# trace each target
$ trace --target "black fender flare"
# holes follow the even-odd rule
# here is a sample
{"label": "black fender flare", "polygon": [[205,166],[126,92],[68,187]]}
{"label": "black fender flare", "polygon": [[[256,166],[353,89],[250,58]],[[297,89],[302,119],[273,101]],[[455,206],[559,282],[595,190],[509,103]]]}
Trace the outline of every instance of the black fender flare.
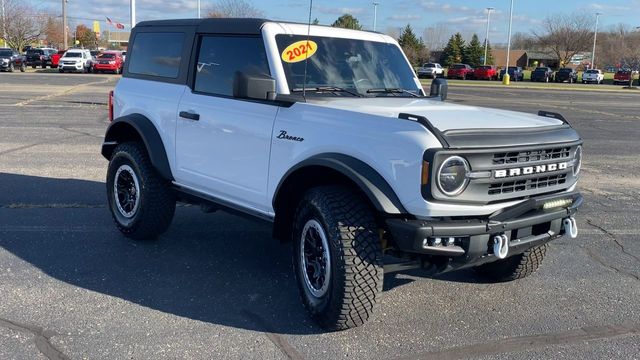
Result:
{"label": "black fender flare", "polygon": [[374,169],[364,162],[354,157],[338,153],[323,153],[311,157],[298,163],[288,171],[282,178],[276,189],[273,201],[274,208],[281,188],[291,174],[298,170],[306,167],[315,166],[327,167],[340,173],[348,178],[356,184],[363,192],[371,202],[377,211],[388,214],[402,214],[407,212],[394,191],[387,181]]}
{"label": "black fender flare", "polygon": [[[104,157],[109,160],[116,146],[121,143],[139,139],[143,142],[153,166],[164,179],[173,181],[173,177],[163,142],[154,124],[147,118],[140,114],[130,114],[114,120],[107,129],[101,152]],[[131,134],[133,130],[138,134]]]}

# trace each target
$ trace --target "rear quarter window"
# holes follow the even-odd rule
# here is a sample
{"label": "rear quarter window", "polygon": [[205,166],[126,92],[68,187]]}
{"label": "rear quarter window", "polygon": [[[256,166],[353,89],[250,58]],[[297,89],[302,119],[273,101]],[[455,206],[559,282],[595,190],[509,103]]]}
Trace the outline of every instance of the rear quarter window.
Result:
{"label": "rear quarter window", "polygon": [[177,79],[182,60],[182,51],[185,40],[185,33],[179,32],[155,32],[153,33],[137,33],[133,42],[128,59],[129,64],[128,71],[133,74],[145,75]]}

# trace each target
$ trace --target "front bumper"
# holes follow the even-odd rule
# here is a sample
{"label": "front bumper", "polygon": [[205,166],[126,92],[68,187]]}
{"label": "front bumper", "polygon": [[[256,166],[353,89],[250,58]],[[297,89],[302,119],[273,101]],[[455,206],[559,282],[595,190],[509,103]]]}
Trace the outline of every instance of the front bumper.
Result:
{"label": "front bumper", "polygon": [[80,63],[72,64],[60,64],[59,62],[58,67],[59,68],[64,70],[75,71],[81,71],[85,70],[85,68],[84,64]]}
{"label": "front bumper", "polygon": [[[534,246],[543,244],[564,235],[562,224],[563,219],[571,217],[583,202],[583,197],[577,192],[572,192],[538,197],[530,199],[511,207],[503,209],[483,219],[445,220],[413,220],[392,218],[385,220],[396,247],[403,252],[449,258],[452,268],[459,268],[497,260],[493,253],[492,242],[493,236],[504,234],[508,238],[509,256],[521,253]],[[563,207],[543,209],[544,204],[565,199],[570,200],[570,204]],[[454,243],[447,244],[450,238]]]}

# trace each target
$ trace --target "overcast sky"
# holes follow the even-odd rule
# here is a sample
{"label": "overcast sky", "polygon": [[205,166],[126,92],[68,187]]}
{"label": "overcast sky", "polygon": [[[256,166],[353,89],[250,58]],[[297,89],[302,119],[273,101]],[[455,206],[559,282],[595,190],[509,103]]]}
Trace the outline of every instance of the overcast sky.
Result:
{"label": "overcast sky", "polygon": [[[383,32],[399,29],[409,23],[419,36],[424,36],[424,29],[430,27],[439,27],[451,32],[460,31],[466,36],[475,32],[483,39],[486,25],[486,7],[495,7],[491,17],[491,27],[490,38],[494,44],[506,42],[510,0],[427,1],[413,0],[374,0],[379,3],[377,17],[377,30]],[[514,32],[530,32],[540,26],[541,21],[547,16],[557,13],[583,12],[595,16],[595,12],[601,12],[600,23],[601,29],[606,29],[622,22],[633,27],[640,26],[640,0],[579,1],[575,0],[515,0],[514,15]],[[80,22],[90,24],[93,19],[102,21],[102,30],[106,28],[105,16],[129,25],[129,0],[68,0],[68,15],[72,26]],[[342,14],[347,12],[357,17],[366,29],[371,29],[373,25],[374,10],[373,1],[341,0],[314,0],[312,18],[318,18],[321,24],[330,24]],[[137,21],[157,19],[197,17],[197,0],[137,0]],[[309,1],[279,0],[247,0],[255,7],[263,11],[267,18],[300,22],[307,22]],[[61,11],[61,0],[25,0],[38,8],[59,15]],[[203,15],[214,1],[202,0]]]}

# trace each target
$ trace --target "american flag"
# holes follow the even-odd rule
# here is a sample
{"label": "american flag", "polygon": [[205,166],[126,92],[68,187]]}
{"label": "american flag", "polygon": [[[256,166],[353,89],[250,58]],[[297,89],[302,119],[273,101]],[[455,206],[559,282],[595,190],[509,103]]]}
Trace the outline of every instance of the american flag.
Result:
{"label": "american flag", "polygon": [[118,29],[122,30],[126,27],[122,24],[117,22],[113,22],[110,18],[106,17],[107,22],[111,25],[115,26]]}

